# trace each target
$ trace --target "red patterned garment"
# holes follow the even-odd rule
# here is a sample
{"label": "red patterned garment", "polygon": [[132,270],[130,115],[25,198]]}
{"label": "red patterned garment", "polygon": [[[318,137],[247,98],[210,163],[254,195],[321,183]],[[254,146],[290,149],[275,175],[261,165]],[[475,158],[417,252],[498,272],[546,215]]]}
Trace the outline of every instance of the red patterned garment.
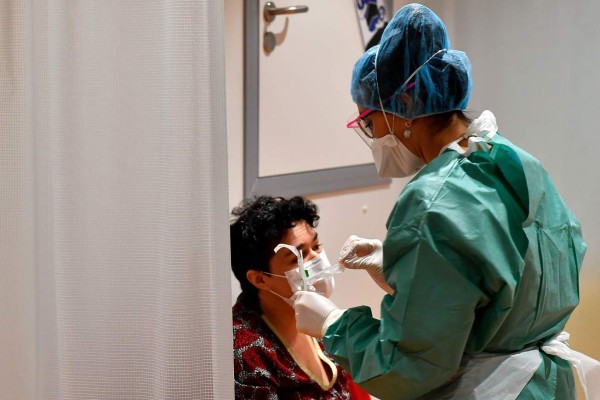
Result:
{"label": "red patterned garment", "polygon": [[[327,364],[331,362],[337,370],[337,377],[329,387],[323,387],[300,367],[278,337],[269,327],[265,320],[261,316],[261,311],[259,305],[249,306],[241,294],[233,308],[234,363],[235,399],[292,399],[296,400],[331,399],[370,399],[370,396],[353,381],[348,373],[337,364],[330,360],[326,360]],[[322,351],[323,347],[319,340],[319,345]]]}

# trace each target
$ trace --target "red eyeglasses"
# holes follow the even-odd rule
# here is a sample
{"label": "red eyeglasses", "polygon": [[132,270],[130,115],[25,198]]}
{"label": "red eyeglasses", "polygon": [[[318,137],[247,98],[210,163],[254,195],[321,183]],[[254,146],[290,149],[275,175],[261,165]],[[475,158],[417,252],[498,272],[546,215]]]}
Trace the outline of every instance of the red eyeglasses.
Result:
{"label": "red eyeglasses", "polygon": [[368,109],[359,114],[355,113],[352,115],[350,120],[345,127],[354,129],[361,139],[371,148],[374,136],[372,129],[372,123],[364,120],[373,113],[380,110],[372,110]]}

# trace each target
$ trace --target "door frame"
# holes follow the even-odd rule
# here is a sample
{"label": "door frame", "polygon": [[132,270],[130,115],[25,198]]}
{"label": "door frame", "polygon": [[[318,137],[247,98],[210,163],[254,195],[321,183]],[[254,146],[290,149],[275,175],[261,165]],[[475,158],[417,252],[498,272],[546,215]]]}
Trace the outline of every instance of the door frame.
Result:
{"label": "door frame", "polygon": [[267,0],[244,0],[244,146],[244,177],[243,181],[244,189],[244,197],[266,194],[287,197],[297,195],[305,195],[337,191],[375,185],[389,184],[391,179],[378,179],[375,163],[353,165],[344,167],[331,168],[261,177],[259,173],[259,66],[260,43],[259,18],[262,13],[262,4]]}

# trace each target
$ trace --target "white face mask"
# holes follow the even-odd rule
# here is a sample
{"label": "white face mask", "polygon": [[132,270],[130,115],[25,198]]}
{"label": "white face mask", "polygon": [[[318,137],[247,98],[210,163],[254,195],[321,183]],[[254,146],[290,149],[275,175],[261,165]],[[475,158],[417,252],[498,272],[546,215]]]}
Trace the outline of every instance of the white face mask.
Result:
{"label": "white face mask", "polygon": [[[332,266],[328,259],[324,249],[319,255],[311,260],[304,263],[305,278],[307,290],[315,292],[326,297],[330,297],[335,287],[334,275],[342,271],[338,265]],[[283,275],[274,274],[266,272],[264,273],[272,276],[286,278],[293,292],[294,293],[302,289],[302,281],[298,267],[294,268]],[[282,296],[270,290],[268,290],[272,293],[281,298],[289,304],[293,306],[293,302],[288,298]]]}
{"label": "white face mask", "polygon": [[[329,298],[331,295],[335,286],[335,281],[333,276],[329,276],[322,278],[314,279],[308,284],[307,288],[309,291],[313,291],[326,297]],[[292,297],[285,297],[271,290],[268,291],[280,298],[293,308],[293,303]],[[294,285],[292,289],[294,293],[299,290],[300,284],[298,281],[298,285]],[[277,277],[287,278],[289,282],[290,277],[286,276],[273,274],[269,274],[269,275]]]}
{"label": "white face mask", "polygon": [[[325,250],[324,250],[311,260],[304,263],[304,269],[306,277],[305,279],[308,291],[314,291],[326,297],[330,297],[335,286],[334,276],[332,276],[340,271],[338,266],[332,266],[326,255]],[[293,292],[295,292],[301,289],[301,282],[300,273],[298,269],[293,269],[285,273]]]}
{"label": "white face mask", "polygon": [[[374,138],[372,148],[373,157],[377,168],[379,178],[407,177],[417,173],[425,165],[424,161],[411,152],[394,134],[387,119],[386,112],[383,111],[384,118],[390,132],[390,134],[380,138]],[[423,66],[429,63],[439,53],[447,51],[447,49],[441,49],[436,52],[412,73],[400,87],[404,88]],[[384,104],[381,97],[377,76],[377,64],[379,47],[375,57],[375,74],[379,104]]]}
{"label": "white face mask", "polygon": [[393,134],[389,134],[379,138],[373,138],[372,152],[375,164],[376,164],[379,178],[407,177],[417,173],[425,164],[423,160],[414,154]]}

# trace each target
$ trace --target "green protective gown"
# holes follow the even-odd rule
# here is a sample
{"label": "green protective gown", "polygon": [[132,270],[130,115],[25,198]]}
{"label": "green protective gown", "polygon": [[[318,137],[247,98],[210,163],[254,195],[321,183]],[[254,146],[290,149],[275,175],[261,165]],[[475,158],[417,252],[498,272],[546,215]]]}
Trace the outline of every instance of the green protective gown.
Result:
{"label": "green protective gown", "polygon": [[[488,142],[491,146],[464,157],[449,149],[428,164],[405,188],[397,200],[387,223],[387,234],[384,244],[384,277],[396,293],[384,297],[381,306],[381,320],[373,318],[370,309],[364,306],[349,309],[327,330],[324,340],[326,350],[336,358],[368,392],[382,399],[415,399],[443,386],[456,377],[462,357],[482,353],[512,353],[541,344],[562,330],[579,300],[578,277],[586,248],[578,222],[560,197],[540,161],[497,134]],[[574,379],[570,366],[566,361],[541,352],[542,364],[517,399],[576,399]]]}

